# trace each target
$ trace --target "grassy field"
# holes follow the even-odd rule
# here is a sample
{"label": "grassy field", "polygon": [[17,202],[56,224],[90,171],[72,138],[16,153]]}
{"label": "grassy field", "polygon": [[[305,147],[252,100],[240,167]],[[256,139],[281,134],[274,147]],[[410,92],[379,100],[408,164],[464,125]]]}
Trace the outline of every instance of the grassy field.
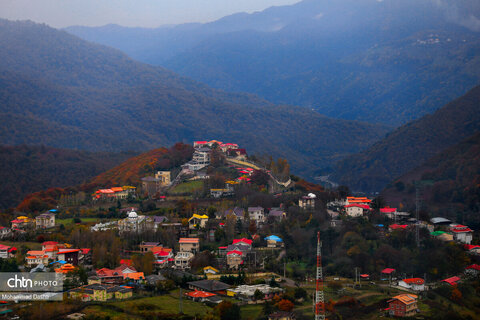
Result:
{"label": "grassy field", "polygon": [[[66,218],[64,219],[56,219],[56,225],[64,224],[65,226],[68,225],[75,223],[73,222],[74,218]],[[95,217],[90,217],[86,218],[79,218],[81,221],[81,223],[98,222],[100,221],[100,219]]]}
{"label": "grassy field", "polygon": [[257,305],[246,305],[241,307],[241,320],[258,319],[262,314],[263,308],[263,304],[259,304]]}
{"label": "grassy field", "polygon": [[23,246],[25,246],[31,250],[41,250],[42,246],[41,243],[35,242],[17,241],[19,242],[7,241],[2,241],[1,244],[13,247],[20,248]]}
{"label": "grassy field", "polygon": [[[175,314],[179,313],[179,290],[175,290],[166,295],[165,295],[136,299],[125,301],[121,301],[109,303],[110,304],[121,309],[134,313],[139,310],[144,309],[161,313],[171,314]],[[201,303],[192,301],[183,297],[182,302],[182,307],[183,313],[194,316],[197,315],[203,315],[212,310],[213,309]]]}
{"label": "grassy field", "polygon": [[185,182],[178,185],[169,191],[169,193],[174,195],[175,194],[192,193],[203,188],[203,181],[188,181],[190,182]]}
{"label": "grassy field", "polygon": [[104,306],[96,305],[94,306],[89,306],[83,309],[81,313],[85,313],[88,316],[94,316],[103,319],[121,320],[136,319],[142,319],[141,317],[137,317],[133,315],[129,314],[122,313],[112,309],[106,307]]}

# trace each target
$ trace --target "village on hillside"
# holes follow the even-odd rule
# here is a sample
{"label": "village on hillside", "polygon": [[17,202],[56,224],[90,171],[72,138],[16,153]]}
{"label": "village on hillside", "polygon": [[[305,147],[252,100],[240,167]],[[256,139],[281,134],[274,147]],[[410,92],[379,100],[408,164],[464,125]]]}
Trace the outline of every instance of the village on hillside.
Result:
{"label": "village on hillside", "polygon": [[[185,319],[312,319],[319,307],[328,319],[374,319],[388,317],[414,317],[418,319],[444,319],[451,311],[473,319],[477,316],[472,310],[480,304],[480,241],[478,232],[463,223],[429,215],[425,210],[407,211],[389,206],[379,197],[355,196],[343,188],[328,190],[290,174],[286,160],[260,159],[250,155],[237,144],[212,141],[194,141],[190,160],[169,170],[146,170],[136,185],[103,185],[87,192],[78,190],[59,195],[57,205],[47,210],[26,212],[15,211],[2,216],[0,231],[0,267],[2,271],[55,272],[64,282],[63,302],[35,302],[35,308],[30,308],[31,302],[1,301],[1,312],[5,317],[16,316],[39,319],[63,318],[74,319],[180,318]],[[325,300],[321,305],[314,299],[320,289]],[[317,234],[320,230],[320,255],[317,251]],[[324,276],[319,280],[317,268],[321,268]]]}

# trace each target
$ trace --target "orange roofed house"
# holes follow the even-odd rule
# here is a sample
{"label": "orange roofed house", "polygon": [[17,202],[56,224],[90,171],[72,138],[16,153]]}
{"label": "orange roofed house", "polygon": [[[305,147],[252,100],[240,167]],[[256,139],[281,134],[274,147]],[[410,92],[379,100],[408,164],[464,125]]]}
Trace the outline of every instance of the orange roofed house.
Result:
{"label": "orange roofed house", "polygon": [[418,311],[417,301],[418,297],[417,295],[409,294],[400,294],[387,301],[389,308],[389,313],[391,316],[404,317],[410,317],[415,315]]}
{"label": "orange roofed house", "polygon": [[347,197],[346,205],[355,204],[369,204],[373,201],[372,200],[367,198],[368,197]]}
{"label": "orange roofed house", "polygon": [[197,254],[195,253],[199,252],[199,238],[180,238],[179,241],[179,251],[182,252],[192,252],[193,254]]}

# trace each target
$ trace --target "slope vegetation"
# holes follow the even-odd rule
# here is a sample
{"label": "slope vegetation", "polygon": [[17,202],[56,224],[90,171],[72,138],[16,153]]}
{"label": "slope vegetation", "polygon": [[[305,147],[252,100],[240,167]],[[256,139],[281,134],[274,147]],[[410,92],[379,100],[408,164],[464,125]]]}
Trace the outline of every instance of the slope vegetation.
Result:
{"label": "slope vegetation", "polygon": [[392,182],[390,186],[381,193],[389,203],[413,207],[415,199],[415,188],[417,184],[421,189],[423,204],[431,213],[449,216],[458,220],[457,213],[473,213],[476,217],[477,225],[480,226],[480,219],[477,214],[480,207],[480,132],[473,136],[431,158],[422,165],[409,172]]}
{"label": "slope vegetation", "polygon": [[95,153],[83,151],[60,149],[42,146],[23,146],[0,146],[0,199],[0,208],[4,209],[18,204],[27,194],[40,190],[55,187],[64,187],[72,185],[77,185],[86,182],[91,178],[133,156],[133,153]]}
{"label": "slope vegetation", "polygon": [[413,169],[440,152],[462,141],[480,130],[480,86],[477,86],[463,96],[446,105],[434,113],[423,117],[416,121],[411,122],[397,129],[365,151],[348,157],[337,164],[333,179],[354,189],[368,192],[381,191],[389,182]]}

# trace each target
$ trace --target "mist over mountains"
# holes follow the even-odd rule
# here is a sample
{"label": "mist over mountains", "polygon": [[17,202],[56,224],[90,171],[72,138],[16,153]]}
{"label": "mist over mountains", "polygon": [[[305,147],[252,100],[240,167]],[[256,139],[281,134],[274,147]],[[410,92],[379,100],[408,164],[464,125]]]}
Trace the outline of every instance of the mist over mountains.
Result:
{"label": "mist over mountains", "polygon": [[367,147],[388,131],[387,127],[351,121],[331,119],[306,108],[274,105],[253,95],[227,93],[177,75],[163,68],[136,62],[117,50],[90,43],[62,31],[31,22],[15,22],[0,20],[0,65],[0,143],[12,145],[21,144],[44,144],[48,146],[97,151],[148,150],[182,141],[190,143],[194,140],[215,139],[235,142],[248,149],[250,153],[265,154],[289,159],[294,170],[310,176],[319,166],[330,165],[342,157]]}
{"label": "mist over mountains", "polygon": [[378,122],[397,126],[431,112],[464,93],[479,82],[480,67],[476,52],[480,52],[478,19],[480,11],[478,3],[472,1],[402,0],[318,1],[306,0],[290,6],[273,7],[253,14],[239,13],[206,24],[188,24],[151,29],[123,27],[112,25],[97,28],[71,27],[66,30],[83,38],[118,48],[140,61],[163,66],[217,88],[233,91],[254,93],[274,103],[307,106],[331,117]]}

